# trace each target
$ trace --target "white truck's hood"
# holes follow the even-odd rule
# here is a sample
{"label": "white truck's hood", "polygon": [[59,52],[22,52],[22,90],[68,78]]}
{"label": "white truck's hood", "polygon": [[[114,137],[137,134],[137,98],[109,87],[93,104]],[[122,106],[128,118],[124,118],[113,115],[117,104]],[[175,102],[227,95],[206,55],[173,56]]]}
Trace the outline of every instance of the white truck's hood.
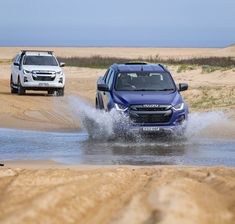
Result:
{"label": "white truck's hood", "polygon": [[30,71],[48,71],[59,72],[63,70],[58,66],[43,66],[27,65],[23,65],[23,69]]}

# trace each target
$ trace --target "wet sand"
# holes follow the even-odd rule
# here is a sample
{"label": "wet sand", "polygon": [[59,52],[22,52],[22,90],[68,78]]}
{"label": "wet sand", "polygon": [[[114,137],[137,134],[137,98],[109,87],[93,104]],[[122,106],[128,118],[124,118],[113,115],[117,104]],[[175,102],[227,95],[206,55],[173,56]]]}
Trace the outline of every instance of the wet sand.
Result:
{"label": "wet sand", "polygon": [[[84,166],[58,164],[50,161],[16,161],[14,162],[5,162],[5,167],[0,167],[0,223],[116,223],[202,223],[216,223],[220,224],[227,223],[235,223],[235,168],[215,167],[154,166],[149,167],[121,166],[110,167]],[[66,90],[66,96],[62,98],[50,96],[33,92],[29,95],[24,96],[10,95],[9,90],[9,84],[10,70],[9,65],[5,62],[0,64],[0,128],[10,128],[49,131],[66,131],[71,132],[80,130],[80,125],[76,115],[71,110],[69,96],[79,96],[94,104],[95,89],[97,77],[103,74],[105,70],[82,68],[64,68],[67,77]],[[191,89],[183,94],[191,106],[199,98],[203,99],[205,87],[218,101],[214,104],[206,104],[194,110],[208,111],[222,109],[227,113],[230,119],[229,123],[233,124],[235,119],[234,112],[234,98],[235,70],[218,71],[208,74],[202,74],[200,69],[181,73],[176,73],[177,67],[170,67],[177,82],[188,82]],[[234,48],[221,49],[123,49],[123,57],[146,56],[158,54],[163,57],[180,57],[222,55],[234,55]],[[63,56],[88,56],[96,54],[111,56],[116,52],[110,49],[56,49],[56,55]],[[13,48],[0,48],[0,59],[11,59],[19,49]],[[223,130],[217,131],[214,127],[214,133],[210,132],[214,136],[220,137]],[[227,137],[234,139],[235,133],[232,127]]]}

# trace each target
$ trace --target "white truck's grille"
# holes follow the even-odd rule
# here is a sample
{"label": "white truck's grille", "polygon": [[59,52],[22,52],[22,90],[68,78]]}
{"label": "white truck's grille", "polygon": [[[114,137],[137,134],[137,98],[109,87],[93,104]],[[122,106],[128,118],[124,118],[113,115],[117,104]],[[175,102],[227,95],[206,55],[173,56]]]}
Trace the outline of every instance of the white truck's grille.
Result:
{"label": "white truck's grille", "polygon": [[33,80],[38,81],[54,81],[56,76],[54,71],[33,71],[32,74],[33,72],[32,78],[33,76]]}

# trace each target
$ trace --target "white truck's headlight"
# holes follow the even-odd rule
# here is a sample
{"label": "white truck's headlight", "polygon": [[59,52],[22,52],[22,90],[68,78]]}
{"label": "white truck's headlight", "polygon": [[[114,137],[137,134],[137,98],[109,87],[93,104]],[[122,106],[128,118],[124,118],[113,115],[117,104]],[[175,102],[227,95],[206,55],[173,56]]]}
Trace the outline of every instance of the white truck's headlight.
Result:
{"label": "white truck's headlight", "polygon": [[179,103],[181,104],[178,104],[172,107],[175,109],[173,110],[180,111],[184,109],[184,103]]}
{"label": "white truck's headlight", "polygon": [[59,71],[54,73],[57,75],[61,75],[62,73],[62,71]]}
{"label": "white truck's headlight", "polygon": [[127,110],[129,108],[124,105],[115,103],[114,102],[115,109],[119,111],[123,111],[123,112]]}
{"label": "white truck's headlight", "polygon": [[23,73],[26,74],[30,74],[32,72],[28,70],[26,70],[24,68]]}

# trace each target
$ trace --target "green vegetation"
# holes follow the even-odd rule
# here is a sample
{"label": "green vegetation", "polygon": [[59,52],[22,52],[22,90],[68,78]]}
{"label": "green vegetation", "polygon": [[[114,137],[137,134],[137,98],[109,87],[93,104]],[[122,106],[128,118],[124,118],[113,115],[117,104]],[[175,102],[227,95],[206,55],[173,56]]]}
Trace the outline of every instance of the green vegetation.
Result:
{"label": "green vegetation", "polygon": [[106,68],[115,63],[125,63],[133,60],[123,58],[109,57],[104,57],[97,55],[90,57],[70,57],[64,58],[58,57],[58,60],[61,62],[65,62],[66,64],[66,66],[81,67],[98,68]]}
{"label": "green vegetation", "polygon": [[209,73],[213,72],[217,70],[221,70],[222,68],[223,67],[213,66],[208,65],[204,65],[200,68],[202,68],[202,73]]}
{"label": "green vegetation", "polygon": [[[188,93],[185,93],[185,99],[189,104],[191,109],[194,110],[206,109],[215,108],[223,108],[234,107],[235,105],[235,89],[232,87],[226,87],[222,86],[218,87],[210,87],[202,86],[198,88],[189,90]],[[193,93],[194,90],[196,90],[198,94],[194,95]]]}
{"label": "green vegetation", "polygon": [[11,64],[12,60],[4,59],[5,60],[0,60],[0,64]]}
{"label": "green vegetation", "polygon": [[181,66],[180,64],[177,70],[177,74],[178,73],[184,72],[190,70],[194,70],[198,67],[196,65],[192,65],[182,64]]}
{"label": "green vegetation", "polygon": [[182,72],[195,69],[198,67],[202,67],[202,72],[212,72],[216,70],[226,70],[235,68],[235,62],[234,58],[228,57],[219,57],[197,58],[181,59],[177,59],[173,58],[163,59],[158,56],[145,58],[135,58],[131,59],[127,58],[109,57],[105,57],[97,55],[89,57],[77,57],[57,58],[61,61],[65,62],[69,66],[81,67],[98,68],[106,68],[115,63],[124,63],[136,61],[140,62],[159,63],[167,65],[175,65],[179,66],[177,73],[178,72]]}

